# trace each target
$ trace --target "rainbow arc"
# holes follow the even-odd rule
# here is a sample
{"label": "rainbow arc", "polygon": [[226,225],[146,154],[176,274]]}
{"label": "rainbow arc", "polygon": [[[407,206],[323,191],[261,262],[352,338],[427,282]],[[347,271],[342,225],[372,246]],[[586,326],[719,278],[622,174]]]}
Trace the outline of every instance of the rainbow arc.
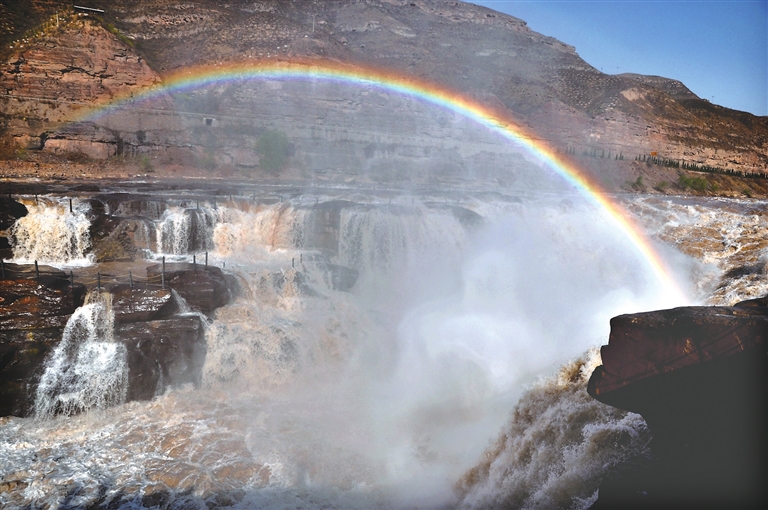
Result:
{"label": "rainbow arc", "polygon": [[208,86],[259,80],[294,80],[336,82],[349,86],[360,86],[376,88],[391,93],[407,96],[455,113],[497,133],[526,152],[530,158],[555,172],[601,211],[624,233],[634,248],[677,302],[684,304],[689,301],[678,284],[671,270],[660,255],[643,229],[627,212],[616,199],[602,189],[598,183],[567,156],[556,151],[544,140],[514,120],[508,111],[501,111],[443,86],[424,80],[395,73],[384,69],[319,60],[297,61],[283,61],[279,60],[249,61],[211,66],[192,67],[165,76],[162,83],[129,96],[112,98],[109,102],[85,109],[76,121],[92,121],[115,110],[136,103],[165,95]]}

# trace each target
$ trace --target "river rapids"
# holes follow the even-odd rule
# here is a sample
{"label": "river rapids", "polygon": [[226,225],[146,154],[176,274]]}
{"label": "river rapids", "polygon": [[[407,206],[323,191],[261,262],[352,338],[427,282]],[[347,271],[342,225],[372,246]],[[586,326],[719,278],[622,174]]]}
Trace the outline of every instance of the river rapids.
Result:
{"label": "river rapids", "polygon": [[[37,397],[37,416],[0,418],[0,507],[11,509],[101,508],[589,508],[602,478],[615,464],[646,452],[650,435],[641,417],[600,404],[586,395],[586,381],[599,360],[598,346],[607,342],[610,316],[690,304],[727,304],[768,294],[766,203],[760,201],[640,196],[618,198],[659,250],[689,298],[685,303],[673,296],[628,239],[603,214],[574,197],[481,195],[388,197],[360,192],[302,194],[268,202],[236,197],[216,203],[178,200],[167,207],[148,208],[133,234],[147,262],[165,257],[188,261],[193,253],[209,252],[210,262],[238,278],[240,295],[206,320],[207,351],[201,388],[176,387],[149,401],[124,403],[124,368],[110,336],[109,307],[93,299],[78,314],[81,334],[63,339],[59,358],[49,360]],[[66,198],[38,203],[26,196],[30,214],[13,226],[15,261],[41,260],[65,267],[90,265],[87,214],[57,215]],[[328,272],[329,263],[353,269],[359,274],[352,288],[342,289]],[[320,218],[333,218],[333,231],[324,237],[306,227]],[[54,414],[50,409],[55,398],[79,412]],[[106,380],[107,397],[93,396],[92,380]],[[64,357],[70,343],[76,343],[85,354]]]}

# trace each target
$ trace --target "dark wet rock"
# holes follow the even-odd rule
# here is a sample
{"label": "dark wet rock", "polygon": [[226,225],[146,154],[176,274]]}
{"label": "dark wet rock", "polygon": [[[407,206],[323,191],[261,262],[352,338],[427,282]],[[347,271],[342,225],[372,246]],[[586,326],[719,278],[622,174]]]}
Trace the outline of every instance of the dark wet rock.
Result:
{"label": "dark wet rock", "polygon": [[6,230],[14,224],[16,220],[25,216],[28,214],[27,208],[21,203],[15,200],[9,195],[0,195],[0,230]]}
{"label": "dark wet rock", "polygon": [[12,248],[9,240],[6,236],[7,230],[15,223],[17,219],[21,218],[27,215],[28,211],[25,206],[8,195],[0,195],[0,258],[12,258]]}
{"label": "dark wet rock", "polygon": [[167,318],[178,311],[178,305],[174,299],[170,288],[151,287],[144,285],[122,285],[111,286],[108,290],[112,295],[112,307],[116,323],[142,322]]}
{"label": "dark wet rock", "polygon": [[483,219],[481,215],[471,210],[462,207],[457,206],[451,207],[451,211],[456,219],[465,227],[470,228],[475,228],[483,224]]}
{"label": "dark wet rock", "polygon": [[[294,280],[298,286],[301,294],[310,296],[316,294],[308,285],[304,271],[313,271],[318,272],[323,275],[323,281],[326,286],[334,290],[349,291],[353,288],[359,276],[359,272],[352,268],[345,266],[331,263],[326,256],[320,253],[301,254],[298,260],[294,260],[294,267],[300,267],[303,271],[297,271]],[[275,280],[276,288],[281,289],[283,285],[279,279],[285,279],[285,274],[281,273],[275,275]]]}
{"label": "dark wet rock", "polygon": [[33,329],[56,326],[45,319],[71,315],[77,307],[82,305],[85,294],[85,286],[79,283],[71,284],[69,278],[64,272],[41,266],[36,274],[33,265],[27,266],[4,263],[6,278],[0,280],[0,330]]}
{"label": "dark wet rock", "polygon": [[588,384],[589,394],[603,403],[642,414],[652,434],[651,459],[608,477],[593,508],[765,508],[768,453],[766,437],[768,394],[768,362],[768,298],[745,301],[732,307],[689,307],[620,316],[612,319],[609,344],[601,349],[603,365],[595,370]]}
{"label": "dark wet rock", "polygon": [[0,372],[0,416],[24,416],[28,414],[33,404],[35,389],[41,373],[41,368],[48,354],[61,340],[63,327],[48,329],[26,329],[9,330],[0,325]]}
{"label": "dark wet rock", "polygon": [[133,260],[136,254],[139,249],[134,242],[135,224],[130,221],[120,220],[115,218],[111,218],[107,221],[101,222],[101,229],[92,239],[92,251],[96,262],[104,262]]}
{"label": "dark wet rock", "polygon": [[[112,298],[112,309],[115,314],[115,340],[127,345],[129,372],[127,400],[150,399],[170,386],[191,383],[199,386],[206,350],[203,317],[194,314],[178,315],[179,305],[171,289],[177,289],[179,296],[186,296],[190,307],[209,312],[226,303],[235,285],[219,268],[199,266],[197,272],[192,264],[173,264],[168,267],[166,288],[144,285],[114,285],[109,288]],[[6,279],[0,281],[0,416],[12,415],[25,416],[31,413],[35,391],[48,355],[61,340],[64,328],[75,309],[83,304],[86,288],[80,283],[71,284],[65,272],[39,265],[39,279],[32,265],[5,264]]]}
{"label": "dark wet rock", "polygon": [[113,193],[101,197],[108,205],[113,215],[121,217],[141,218],[147,218],[151,220],[156,220],[160,218],[167,207],[166,203],[149,195],[144,195],[129,193]]}
{"label": "dark wet rock", "polygon": [[84,302],[85,287],[78,283],[71,285],[67,276],[64,272],[45,266],[38,266],[39,278],[35,277],[34,265],[6,264],[4,266],[6,278],[0,280],[0,416],[27,414],[32,404],[32,396],[41,373],[40,369],[48,353],[61,339],[63,329],[74,310]]}
{"label": "dark wet rock", "polygon": [[117,325],[115,331],[115,339],[126,344],[128,351],[129,378],[127,400],[144,400],[152,398],[170,386],[191,383],[196,386],[200,384],[206,349],[204,333],[204,325],[201,318],[195,314],[186,316],[176,316],[169,319],[121,324]]}
{"label": "dark wet rock", "polygon": [[328,264],[326,267],[326,283],[335,290],[345,291],[349,291],[355,284],[359,275],[359,271],[345,266],[333,264]]}
{"label": "dark wet rock", "polygon": [[[176,291],[193,310],[208,313],[228,303],[231,298],[230,287],[231,282],[218,267],[187,263],[165,264],[165,285]],[[147,267],[147,277],[154,282],[160,282],[163,265],[158,264]]]}
{"label": "dark wet rock", "polygon": [[352,202],[341,200],[333,200],[316,204],[311,209],[311,218],[301,243],[301,246],[306,249],[315,249],[331,256],[337,254],[338,249],[341,215],[343,209],[353,207],[357,204]]}

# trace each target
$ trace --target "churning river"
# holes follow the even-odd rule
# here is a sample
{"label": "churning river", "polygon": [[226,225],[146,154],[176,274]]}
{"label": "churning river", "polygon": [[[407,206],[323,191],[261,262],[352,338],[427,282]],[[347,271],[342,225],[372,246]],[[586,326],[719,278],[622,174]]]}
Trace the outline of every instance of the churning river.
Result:
{"label": "churning river", "polygon": [[[240,295],[205,320],[207,348],[201,388],[176,387],[148,401],[124,403],[122,352],[111,339],[109,301],[95,296],[71,318],[71,328],[88,332],[62,340],[91,350],[65,378],[55,356],[48,360],[36,398],[37,416],[0,418],[0,505],[4,508],[333,508],[492,507],[504,503],[526,508],[587,508],[594,499],[601,476],[617,462],[645,451],[649,437],[642,418],[606,407],[586,395],[585,382],[600,359],[595,348],[607,342],[611,316],[696,303],[725,304],[768,294],[766,203],[752,200],[628,196],[617,198],[644,229],[689,299],[673,296],[630,241],[598,211],[575,196],[480,194],[386,194],[351,190],[290,192],[276,189],[211,201],[170,194],[129,211],[107,211],[134,222],[133,239],[147,265],[161,259],[191,260],[193,250],[209,252],[210,262],[238,278]],[[88,234],[90,201],[74,196],[75,213],[62,215],[70,196],[21,197],[31,213],[13,227],[15,262],[38,260],[78,272],[92,266]],[[353,287],[340,291],[328,274],[328,263],[358,271]],[[57,391],[85,412],[58,416],[48,410]],[[330,225],[328,233],[317,230],[318,217]],[[484,462],[495,467],[481,476]]]}

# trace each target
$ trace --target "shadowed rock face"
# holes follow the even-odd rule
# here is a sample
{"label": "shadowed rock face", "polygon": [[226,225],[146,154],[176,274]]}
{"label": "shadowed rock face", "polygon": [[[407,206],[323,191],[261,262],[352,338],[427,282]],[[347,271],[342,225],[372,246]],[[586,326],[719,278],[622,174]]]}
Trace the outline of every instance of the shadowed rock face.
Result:
{"label": "shadowed rock face", "polygon": [[[9,196],[0,196],[0,232],[6,231],[14,224],[16,220],[27,215],[28,212],[26,207]],[[5,235],[0,234],[0,258],[10,258],[12,255],[10,242]]]}
{"label": "shadowed rock face", "polygon": [[125,344],[128,349],[128,364],[129,368],[127,400],[147,400],[164,391],[168,386],[189,383],[199,386],[206,352],[206,347],[203,324],[198,316],[175,317],[167,319],[120,324],[116,326],[115,338]]}
{"label": "shadowed rock face", "polygon": [[766,438],[768,396],[766,363],[768,354],[768,298],[741,302],[733,307],[690,307],[621,316],[612,319],[609,344],[601,349],[603,366],[597,368],[590,379],[588,389],[590,395],[604,403],[641,414],[647,422],[653,436],[651,446],[653,459],[626,467],[601,485],[598,501],[593,508],[764,508],[767,496],[765,485],[768,457]]}

